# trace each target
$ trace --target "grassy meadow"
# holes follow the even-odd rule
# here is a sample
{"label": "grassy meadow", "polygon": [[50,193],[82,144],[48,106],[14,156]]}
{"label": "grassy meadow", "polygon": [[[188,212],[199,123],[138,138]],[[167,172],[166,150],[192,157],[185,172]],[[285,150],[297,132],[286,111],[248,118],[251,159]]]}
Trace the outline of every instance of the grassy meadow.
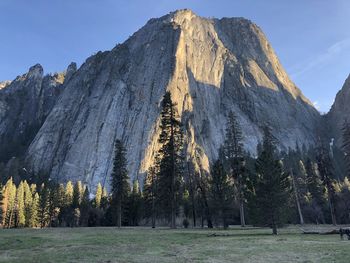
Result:
{"label": "grassy meadow", "polygon": [[281,229],[279,235],[273,236],[270,229],[239,228],[235,227],[228,230],[188,229],[180,229],[172,230],[164,228],[153,229],[140,227],[118,229],[113,227],[83,228],[11,229],[0,229],[0,262],[24,262],[28,263],[53,262],[110,262],[213,262],[350,262],[350,241],[341,241],[339,235],[320,235],[316,234],[308,235],[302,234],[299,228],[294,226]]}

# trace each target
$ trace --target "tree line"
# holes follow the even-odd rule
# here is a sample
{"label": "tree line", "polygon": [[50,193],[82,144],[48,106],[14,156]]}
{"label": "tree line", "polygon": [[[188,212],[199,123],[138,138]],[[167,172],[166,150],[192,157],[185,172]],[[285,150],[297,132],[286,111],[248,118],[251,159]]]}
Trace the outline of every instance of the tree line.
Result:
{"label": "tree line", "polygon": [[[24,179],[16,187],[11,177],[1,189],[1,207],[0,211],[2,226],[6,228],[17,227],[94,226],[107,226],[168,225],[172,228],[180,227],[227,227],[232,224],[266,226],[272,227],[273,234],[277,234],[277,227],[287,223],[334,223],[350,223],[350,184],[347,177],[337,177],[334,153],[328,144],[320,141],[317,146],[302,150],[297,146],[287,152],[280,152],[277,147],[277,141],[268,125],[264,125],[262,142],[258,144],[255,158],[244,150],[244,135],[239,124],[238,117],[232,112],[228,113],[224,144],[218,150],[217,158],[210,165],[210,173],[199,168],[194,159],[186,159],[186,148],[183,128],[170,94],[168,91],[163,97],[160,123],[159,148],[154,157],[154,163],[148,170],[143,181],[134,180],[131,187],[127,169],[126,149],[122,140],[116,140],[114,147],[115,152],[111,177],[111,190],[109,194],[99,183],[92,198],[88,188],[80,182],[69,182],[65,185],[46,180],[36,184],[29,184]],[[350,125],[344,125],[344,153],[350,148]]]}

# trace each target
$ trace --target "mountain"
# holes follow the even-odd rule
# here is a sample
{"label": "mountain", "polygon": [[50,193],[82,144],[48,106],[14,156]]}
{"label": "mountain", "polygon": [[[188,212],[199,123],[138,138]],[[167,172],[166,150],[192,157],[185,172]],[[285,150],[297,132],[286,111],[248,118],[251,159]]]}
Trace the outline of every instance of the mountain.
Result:
{"label": "mountain", "polygon": [[327,112],[326,118],[329,132],[331,137],[335,139],[335,144],[340,148],[342,145],[342,128],[345,121],[350,121],[350,103],[349,105],[350,97],[350,75],[349,75],[340,91],[337,94],[334,102],[328,114]]}
{"label": "mountain", "polygon": [[210,163],[217,156],[219,147],[223,142],[227,114],[231,109],[238,117],[245,135],[244,142],[247,150],[254,154],[257,143],[261,140],[262,126],[269,122],[281,150],[298,145],[315,143],[315,132],[319,127],[321,120],[320,114],[288,77],[271,46],[260,28],[250,21],[243,18],[233,18],[211,19],[199,17],[189,10],[179,10],[159,18],[149,20],[145,26],[131,36],[128,40],[109,51],[99,52],[91,57],[68,79],[64,81],[59,98],[46,118],[27,150],[26,159],[31,169],[36,172],[43,171],[48,172],[52,178],[60,181],[81,180],[91,186],[101,182],[107,185],[112,166],[113,152],[113,143],[118,137],[126,143],[130,177],[135,178],[144,173],[153,162],[154,156],[158,148],[160,102],[166,90],[170,90],[184,128],[187,156],[201,172],[208,172]]}
{"label": "mountain", "polygon": [[8,81],[0,83],[0,146],[0,162],[7,162],[12,156],[20,157],[25,153],[30,143],[34,138],[49,113],[55,104],[58,97],[63,89],[63,85],[65,77],[64,73],[57,73],[53,75],[43,75],[43,69],[41,65],[37,64],[30,68],[28,73],[18,77],[11,82]]}

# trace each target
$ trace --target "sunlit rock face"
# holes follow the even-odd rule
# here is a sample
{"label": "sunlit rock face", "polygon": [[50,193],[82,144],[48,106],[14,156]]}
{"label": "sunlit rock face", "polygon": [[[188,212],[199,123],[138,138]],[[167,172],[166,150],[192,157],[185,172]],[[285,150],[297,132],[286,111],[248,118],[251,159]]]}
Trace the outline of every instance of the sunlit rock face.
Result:
{"label": "sunlit rock face", "polygon": [[61,91],[61,87],[64,80],[64,74],[43,75],[43,69],[41,65],[37,64],[29,69],[28,73],[17,77],[13,82],[6,82],[1,86],[0,93],[0,162],[5,162],[9,159],[14,156],[18,157],[23,155],[49,113],[56,102],[56,100]]}
{"label": "sunlit rock face", "polygon": [[329,112],[326,116],[327,123],[328,125],[328,129],[330,133],[330,137],[332,137],[335,139],[335,143],[340,149],[343,143],[342,136],[342,129],[345,121],[350,122],[350,74],[344,84],[342,88],[337,94],[334,102]]}
{"label": "sunlit rock face", "polygon": [[0,89],[2,89],[9,85],[11,82],[12,81],[0,81]]}
{"label": "sunlit rock face", "polygon": [[231,109],[238,116],[245,136],[244,141],[246,149],[254,154],[256,145],[261,138],[262,125],[270,123],[281,149],[294,148],[296,143],[309,145],[315,141],[314,132],[320,120],[320,115],[295,85],[291,82],[261,30],[254,23],[242,18],[207,19],[197,16],[189,10],[180,10],[157,19],[152,19],[124,43],[107,52],[100,52],[89,58],[66,83],[62,95],[50,113],[28,150],[27,159],[34,171],[43,170],[49,172],[52,178],[60,181],[81,180],[93,188],[100,181],[107,186],[112,167],[113,153],[113,143],[117,137],[126,143],[128,162],[128,167],[131,178],[141,177],[153,162],[155,153],[159,146],[157,141],[159,132],[160,102],[166,90],[170,90],[183,124],[185,135],[187,158],[194,162],[197,169],[208,171],[210,162],[217,157],[218,148],[223,142],[227,114]]}

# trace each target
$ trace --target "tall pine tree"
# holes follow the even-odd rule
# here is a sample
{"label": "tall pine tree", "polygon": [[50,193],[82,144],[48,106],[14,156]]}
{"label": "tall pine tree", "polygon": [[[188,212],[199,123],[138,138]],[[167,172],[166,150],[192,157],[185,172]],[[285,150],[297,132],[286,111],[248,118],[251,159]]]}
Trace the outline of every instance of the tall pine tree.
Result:
{"label": "tall pine tree", "polygon": [[258,175],[257,181],[255,187],[255,196],[254,201],[257,209],[256,214],[258,223],[262,225],[269,225],[273,230],[273,234],[277,234],[277,228],[283,221],[283,214],[284,216],[289,194],[289,181],[288,174],[283,172],[281,162],[276,156],[275,140],[271,133],[270,128],[266,126],[264,129],[264,135],[262,149],[256,161],[256,171]]}
{"label": "tall pine tree", "polygon": [[95,206],[96,208],[100,208],[102,196],[102,187],[101,183],[98,183],[96,190],[95,199]]}
{"label": "tall pine tree", "polygon": [[144,215],[146,218],[150,218],[151,216],[151,220],[152,228],[155,228],[156,224],[156,203],[157,183],[156,176],[157,172],[155,166],[153,166],[148,169],[144,182],[143,192],[144,210]]}
{"label": "tall pine tree", "polygon": [[216,211],[216,215],[218,215],[222,222],[224,229],[228,227],[227,219],[229,214],[230,208],[232,205],[232,188],[227,174],[225,171],[222,161],[219,159],[214,162],[211,168],[211,177],[209,181],[210,189],[213,205],[213,211]]}
{"label": "tall pine tree", "polygon": [[316,158],[318,171],[320,175],[321,180],[327,191],[328,200],[331,217],[332,225],[336,225],[335,201],[335,191],[333,183],[334,174],[334,170],[332,161],[329,150],[328,150],[322,142],[320,142],[318,147],[317,149],[317,153]]}
{"label": "tall pine tree", "polygon": [[241,226],[245,226],[244,206],[245,200],[245,190],[247,178],[247,174],[245,171],[245,163],[243,149],[243,137],[240,125],[235,114],[230,110],[227,120],[226,134],[224,146],[224,155],[227,161],[230,175],[234,181],[234,185],[235,193],[237,200],[239,201]]}
{"label": "tall pine tree", "polygon": [[350,123],[346,120],[345,119],[342,129],[342,147],[344,154],[345,160],[347,167],[347,175],[350,180]]}
{"label": "tall pine tree", "polygon": [[171,228],[176,228],[176,216],[178,205],[179,192],[180,188],[182,173],[182,161],[183,159],[181,155],[183,146],[183,138],[181,128],[181,124],[177,117],[175,105],[172,101],[170,92],[166,92],[162,101],[162,105],[159,142],[161,146],[158,154],[159,156],[159,172],[157,177],[158,181],[158,192],[157,194],[159,206],[163,212],[165,216],[169,216],[170,220]]}
{"label": "tall pine tree", "polygon": [[121,227],[123,218],[125,214],[125,210],[128,199],[128,196],[130,191],[129,178],[127,168],[126,150],[121,140],[117,139],[115,143],[115,152],[113,164],[113,170],[111,175],[112,183],[112,207],[116,214],[117,218],[116,219],[116,223],[118,227]]}
{"label": "tall pine tree", "polygon": [[306,181],[307,185],[309,200],[309,202],[311,206],[313,219],[316,224],[322,223],[326,223],[325,222],[323,211],[324,203],[323,191],[324,187],[317,171],[316,164],[312,162],[310,158],[307,158],[306,163],[305,169],[306,171],[307,177]]}

